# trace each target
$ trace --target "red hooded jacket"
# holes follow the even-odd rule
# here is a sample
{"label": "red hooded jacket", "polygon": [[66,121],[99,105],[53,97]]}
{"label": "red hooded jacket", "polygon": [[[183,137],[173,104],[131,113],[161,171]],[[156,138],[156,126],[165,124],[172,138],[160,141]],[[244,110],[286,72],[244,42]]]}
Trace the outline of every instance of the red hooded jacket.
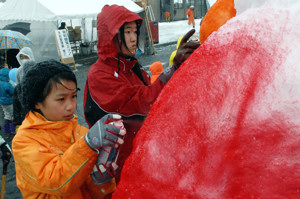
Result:
{"label": "red hooded jacket", "polygon": [[[137,21],[139,28],[142,23],[142,18],[135,13],[128,10],[124,7],[115,5],[109,6],[103,6],[102,12],[97,15],[98,51],[98,60],[89,68],[84,94],[84,110],[85,118],[90,127],[99,119],[108,113],[117,113],[123,116],[124,123],[127,133],[124,138],[125,143],[121,146],[117,164],[121,169],[125,160],[130,153],[132,148],[132,142],[137,131],[139,130],[153,103],[156,99],[164,85],[161,81],[157,81],[151,85],[149,74],[140,66],[135,58],[128,59],[118,56],[118,52],[114,45],[113,40],[114,37],[124,23],[128,22]],[[134,66],[139,68],[140,78],[133,69]],[[118,175],[116,179],[118,182]]]}

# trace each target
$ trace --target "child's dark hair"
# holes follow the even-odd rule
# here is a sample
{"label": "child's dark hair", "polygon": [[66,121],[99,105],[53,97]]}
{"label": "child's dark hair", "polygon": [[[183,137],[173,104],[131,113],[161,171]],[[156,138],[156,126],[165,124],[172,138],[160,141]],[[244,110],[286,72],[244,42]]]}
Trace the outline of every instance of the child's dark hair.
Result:
{"label": "child's dark hair", "polygon": [[24,108],[27,112],[32,110],[36,110],[35,105],[39,102],[43,102],[50,92],[52,88],[58,84],[62,84],[61,80],[65,80],[72,81],[77,85],[77,81],[75,75],[68,65],[62,63],[55,60],[50,60],[35,64],[24,76],[21,86],[22,94],[21,98]]}

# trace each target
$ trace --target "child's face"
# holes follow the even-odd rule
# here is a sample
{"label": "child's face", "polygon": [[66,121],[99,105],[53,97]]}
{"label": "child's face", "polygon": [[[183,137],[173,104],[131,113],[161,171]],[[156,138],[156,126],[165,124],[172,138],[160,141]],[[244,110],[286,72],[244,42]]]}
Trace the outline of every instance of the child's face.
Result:
{"label": "child's face", "polygon": [[[119,48],[118,41],[116,44],[117,49],[124,55],[127,56],[133,56],[136,54],[137,46],[137,26],[135,21],[131,22],[125,23],[124,28],[124,34],[125,42],[127,46],[127,49],[125,45],[122,45],[120,50]],[[118,39],[119,41],[121,40],[120,35],[118,35]]]}
{"label": "child's face", "polygon": [[46,119],[50,120],[51,121],[66,121],[72,119],[76,109],[77,101],[77,91],[76,84],[72,81],[65,80],[61,80],[62,85],[58,83],[52,85],[51,91],[42,103],[40,102],[36,104],[35,108],[40,110]]}

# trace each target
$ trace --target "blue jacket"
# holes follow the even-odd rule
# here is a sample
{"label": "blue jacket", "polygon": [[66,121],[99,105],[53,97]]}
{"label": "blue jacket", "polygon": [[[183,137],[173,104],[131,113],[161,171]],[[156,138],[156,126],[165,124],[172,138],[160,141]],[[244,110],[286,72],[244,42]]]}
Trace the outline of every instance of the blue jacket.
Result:
{"label": "blue jacket", "polygon": [[0,105],[8,105],[13,103],[13,91],[14,91],[13,87],[9,82],[9,71],[11,71],[7,68],[4,68],[0,70]]}

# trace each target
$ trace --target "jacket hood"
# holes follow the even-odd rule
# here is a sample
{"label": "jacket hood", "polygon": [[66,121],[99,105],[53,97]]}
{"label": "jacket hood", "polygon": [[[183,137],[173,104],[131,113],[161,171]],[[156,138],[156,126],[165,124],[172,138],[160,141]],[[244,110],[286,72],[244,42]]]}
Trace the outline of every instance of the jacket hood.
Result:
{"label": "jacket hood", "polygon": [[7,68],[4,68],[0,70],[0,81],[9,82],[9,71],[11,71]]}
{"label": "jacket hood", "polygon": [[[117,33],[122,25],[127,22],[137,21],[140,25],[139,28],[141,25],[143,20],[142,19],[138,14],[130,11],[123,6],[111,5],[112,6],[107,5],[102,8],[102,11],[98,14],[97,19],[97,29],[98,41],[97,45],[98,51],[98,56],[103,60],[107,59],[107,58],[116,56],[118,52],[114,45],[113,40],[114,37]],[[139,31],[138,29],[138,33],[139,35]]]}
{"label": "jacket hood", "polygon": [[22,54],[25,55],[29,57],[29,60],[35,61],[33,53],[31,49],[32,48],[27,47],[23,47],[25,48],[22,48],[18,54],[17,53],[16,57],[20,65],[23,66],[23,62],[20,58],[21,53]]}
{"label": "jacket hood", "polygon": [[26,62],[25,61],[24,65],[18,68],[17,73],[16,83],[19,84],[21,82],[25,75],[36,63],[35,61],[30,60]]}

